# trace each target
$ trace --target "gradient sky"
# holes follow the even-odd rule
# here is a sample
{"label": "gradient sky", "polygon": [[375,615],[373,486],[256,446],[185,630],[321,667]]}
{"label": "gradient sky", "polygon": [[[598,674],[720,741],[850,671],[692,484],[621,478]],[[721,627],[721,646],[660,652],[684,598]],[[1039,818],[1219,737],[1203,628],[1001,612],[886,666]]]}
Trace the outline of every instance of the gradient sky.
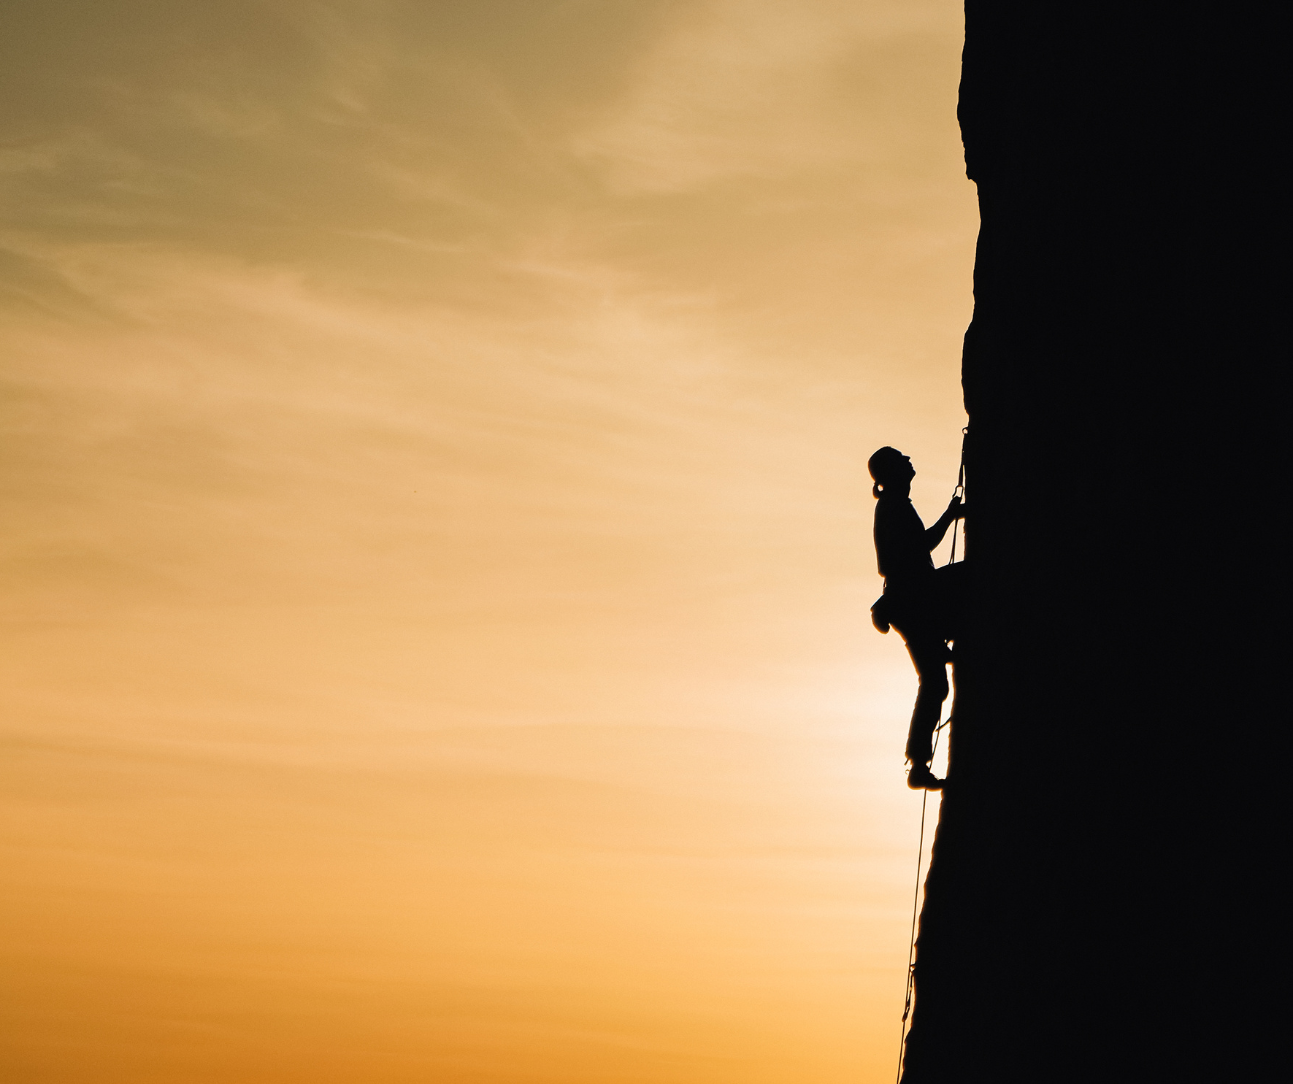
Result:
{"label": "gradient sky", "polygon": [[0,9],[0,659],[0,1067],[14,1084],[369,1082],[780,1084],[889,1081],[895,1070],[921,798],[905,789],[901,751],[916,680],[899,639],[875,635],[866,612],[877,593],[866,456],[886,442],[914,455],[916,507],[930,520],[951,496],[960,438],[959,342],[969,318],[976,210],[955,120],[963,15],[954,0],[510,0],[326,3],[9,0]]}

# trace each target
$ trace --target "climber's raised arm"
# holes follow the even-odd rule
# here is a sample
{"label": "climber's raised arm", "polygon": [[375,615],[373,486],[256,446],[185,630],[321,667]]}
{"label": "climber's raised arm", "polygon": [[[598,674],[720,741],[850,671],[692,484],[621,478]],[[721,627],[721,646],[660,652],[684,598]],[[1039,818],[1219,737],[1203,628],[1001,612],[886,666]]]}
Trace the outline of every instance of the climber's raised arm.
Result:
{"label": "climber's raised arm", "polygon": [[962,502],[960,497],[953,497],[946,510],[936,523],[925,530],[925,542],[929,551],[933,551],[941,542],[945,536],[948,529],[956,519],[963,517],[965,513],[961,506]]}

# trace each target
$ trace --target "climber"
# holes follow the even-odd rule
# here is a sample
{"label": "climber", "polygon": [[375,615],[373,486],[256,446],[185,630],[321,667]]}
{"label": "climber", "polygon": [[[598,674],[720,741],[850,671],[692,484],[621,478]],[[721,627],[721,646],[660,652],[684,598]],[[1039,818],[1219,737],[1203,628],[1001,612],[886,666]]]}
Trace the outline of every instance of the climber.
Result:
{"label": "climber", "polygon": [[867,461],[877,502],[874,523],[874,535],[879,571],[885,580],[884,593],[872,608],[873,624],[883,634],[893,625],[903,638],[919,678],[919,689],[910,727],[905,756],[911,764],[907,784],[913,789],[940,789],[944,783],[931,773],[932,741],[949,688],[945,667],[952,659],[947,642],[956,638],[957,591],[962,564],[950,564],[936,571],[930,553],[941,542],[954,521],[966,514],[957,495],[934,525],[927,530],[910,501],[910,483],[915,474],[910,458],[892,447],[882,447]]}

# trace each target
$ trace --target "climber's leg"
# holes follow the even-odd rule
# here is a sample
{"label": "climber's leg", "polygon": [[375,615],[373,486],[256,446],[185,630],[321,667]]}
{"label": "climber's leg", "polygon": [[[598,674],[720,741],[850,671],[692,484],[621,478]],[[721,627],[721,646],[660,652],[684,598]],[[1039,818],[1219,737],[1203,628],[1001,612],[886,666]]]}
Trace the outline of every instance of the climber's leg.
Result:
{"label": "climber's leg", "polygon": [[915,769],[929,764],[932,759],[932,738],[942,713],[942,706],[949,692],[949,686],[946,673],[947,647],[940,638],[929,636],[913,636],[907,642],[908,650],[919,677],[919,690],[911,721],[906,751],[906,755]]}

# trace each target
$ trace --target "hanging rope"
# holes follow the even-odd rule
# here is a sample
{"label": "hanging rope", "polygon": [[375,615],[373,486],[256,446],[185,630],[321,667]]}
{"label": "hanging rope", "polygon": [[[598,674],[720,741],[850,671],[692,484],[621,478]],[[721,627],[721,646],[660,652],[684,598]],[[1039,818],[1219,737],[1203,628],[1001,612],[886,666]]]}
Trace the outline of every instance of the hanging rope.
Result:
{"label": "hanging rope", "polygon": [[[914,990],[914,960],[920,888],[920,875],[923,858],[923,840],[925,832],[927,801],[930,791],[927,789],[922,792],[922,807],[916,871],[916,884],[913,900],[913,906],[904,1007],[901,1023],[897,1079],[897,1084],[901,1083],[905,1039],[907,1032],[907,1024],[911,1013]],[[942,730],[951,720],[951,716],[935,729],[932,751],[936,753],[939,738]]]}
{"label": "hanging rope", "polygon": [[[923,859],[923,847],[929,790],[925,789],[923,793],[913,906],[904,1006],[901,1023],[898,1065],[896,1084],[901,1084],[905,1042],[908,1021],[910,1017],[914,992],[914,963],[921,880],[920,876]],[[965,454],[969,426],[962,429],[963,436],[958,478],[953,497],[961,497],[964,501],[965,485]],[[948,565],[955,563],[958,521],[953,521],[951,550]],[[932,753],[936,752],[942,729],[952,721],[950,713],[948,719],[938,725],[935,729]]]}

